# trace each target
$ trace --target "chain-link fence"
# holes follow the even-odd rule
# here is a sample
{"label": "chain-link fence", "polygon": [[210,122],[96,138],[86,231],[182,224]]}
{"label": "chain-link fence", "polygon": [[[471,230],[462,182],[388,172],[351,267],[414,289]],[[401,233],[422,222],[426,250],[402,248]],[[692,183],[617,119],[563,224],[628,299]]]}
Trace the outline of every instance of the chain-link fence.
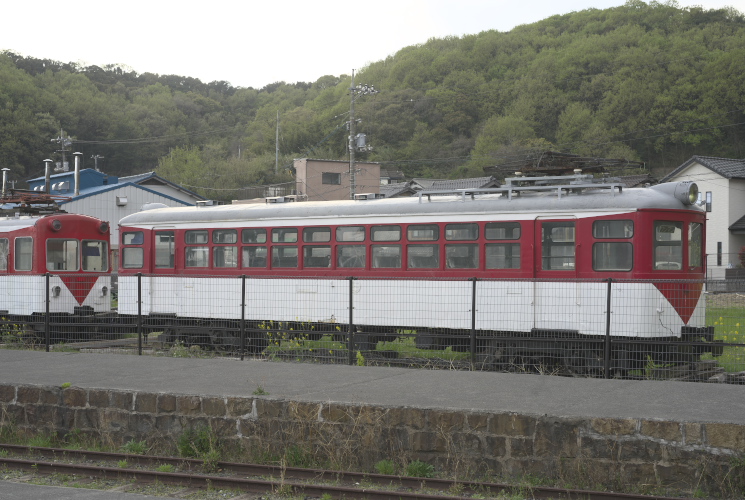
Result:
{"label": "chain-link fence", "polygon": [[109,276],[52,275],[32,277],[15,285],[0,312],[2,339],[5,348],[34,346],[51,350],[68,349],[190,357],[223,356],[309,362],[517,372],[562,375],[745,383],[745,340],[739,331],[745,318],[745,293],[738,292],[745,282],[734,280],[726,286],[712,281],[409,279],[179,276],[175,275],[121,275],[113,294]]}

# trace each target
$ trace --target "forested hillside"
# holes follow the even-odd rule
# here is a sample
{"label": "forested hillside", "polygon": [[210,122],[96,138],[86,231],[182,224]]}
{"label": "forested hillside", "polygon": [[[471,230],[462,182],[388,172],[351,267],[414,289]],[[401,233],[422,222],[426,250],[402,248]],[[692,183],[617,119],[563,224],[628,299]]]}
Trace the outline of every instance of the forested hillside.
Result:
{"label": "forested hillside", "polygon": [[[355,105],[358,132],[365,133],[374,150],[357,156],[358,160],[379,161],[410,176],[450,177],[483,175],[484,166],[509,165],[534,151],[550,149],[583,155],[643,161],[656,174],[664,174],[694,154],[745,158],[745,17],[734,9],[712,10],[630,0],[624,6],[603,10],[592,9],[550,18],[506,32],[489,31],[467,36],[430,40],[358,70],[354,82],[374,85],[380,93],[360,97]],[[295,157],[346,159],[350,75],[323,76],[313,83],[272,83],[261,89],[236,88],[225,82],[204,83],[186,76],[142,74],[118,66],[86,67],[6,53],[0,54],[0,167],[11,168],[11,178],[23,180],[43,174],[43,159],[55,156],[58,145],[50,141],[63,131],[74,139],[72,150],[84,152],[84,167],[93,167],[92,155],[104,156],[99,166],[108,173],[120,176],[152,170],[214,198],[232,199],[236,188],[278,182],[291,178],[287,168]],[[279,113],[279,172],[275,173],[275,135]]]}

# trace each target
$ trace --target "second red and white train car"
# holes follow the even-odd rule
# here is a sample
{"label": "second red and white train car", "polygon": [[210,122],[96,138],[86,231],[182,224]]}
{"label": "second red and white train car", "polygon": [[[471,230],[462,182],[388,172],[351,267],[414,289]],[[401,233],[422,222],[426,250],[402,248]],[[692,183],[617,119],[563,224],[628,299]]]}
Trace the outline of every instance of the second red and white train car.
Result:
{"label": "second red and white train car", "polygon": [[[137,273],[142,273],[142,314],[167,315],[177,318],[235,320],[241,318],[241,274],[250,277],[244,319],[251,321],[307,322],[320,325],[344,323],[349,314],[347,277],[358,277],[353,286],[354,324],[375,331],[451,329],[464,332],[472,328],[472,283],[463,278],[478,278],[476,329],[491,332],[568,331],[580,337],[606,335],[607,284],[600,280],[623,280],[613,287],[610,332],[615,337],[646,339],[698,337],[705,330],[703,301],[705,213],[696,204],[696,185],[691,183],[669,183],[646,188],[624,189],[618,184],[593,182],[589,176],[579,175],[560,178],[513,178],[500,189],[429,193],[409,198],[319,202],[269,203],[145,210],[120,220],[119,313],[137,313]],[[665,280],[693,280],[669,285]]]}

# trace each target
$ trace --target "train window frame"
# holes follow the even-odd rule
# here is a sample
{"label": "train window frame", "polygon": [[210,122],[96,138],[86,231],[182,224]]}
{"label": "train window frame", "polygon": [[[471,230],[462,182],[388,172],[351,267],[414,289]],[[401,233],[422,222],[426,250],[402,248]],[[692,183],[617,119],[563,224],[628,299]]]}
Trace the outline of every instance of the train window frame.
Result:
{"label": "train window frame", "polygon": [[402,235],[401,225],[377,225],[375,226],[371,226],[370,231],[370,237],[372,242],[396,242],[401,241]]}
{"label": "train window frame", "polygon": [[[628,241],[599,241],[592,244],[592,267],[595,272],[628,272],[633,270],[634,265],[633,244]],[[620,266],[600,265],[610,261],[619,262],[619,257],[623,257],[623,260],[628,262],[628,266]],[[624,247],[626,250],[621,253],[616,250]],[[601,259],[603,253],[605,257]]]}
{"label": "train window frame", "polygon": [[209,230],[187,230],[184,234],[184,243],[187,245],[205,245],[209,243]]}
{"label": "train window frame", "polygon": [[[470,269],[479,269],[480,263],[480,245],[476,243],[458,243],[454,244],[445,244],[445,269],[451,270]],[[465,249],[468,255],[453,255],[457,251],[461,251]],[[470,261],[471,265],[463,265],[469,263]]]}
{"label": "train window frame", "polygon": [[[153,255],[154,259],[153,266],[157,269],[173,269],[175,266],[175,241],[176,243],[175,231],[171,230],[159,230],[154,232]],[[171,241],[163,241],[164,236]]]}
{"label": "train window frame", "polygon": [[[607,219],[605,220],[598,220],[594,221],[592,226],[593,238],[598,239],[629,239],[634,237],[634,221],[629,219]],[[613,226],[621,225],[618,223],[623,223],[623,227],[620,228],[623,235],[619,235],[616,231],[620,229]],[[599,233],[607,233],[605,234],[597,234]]]}
{"label": "train window frame", "polygon": [[[703,253],[703,223],[691,222],[688,228],[688,264],[690,268],[694,268],[703,267],[703,262],[704,258]],[[697,234],[697,238],[693,236]]]}
{"label": "train window frame", "polygon": [[364,226],[356,225],[352,226],[337,226],[335,233],[336,242],[348,243],[349,242],[364,242],[366,237],[366,231]]}
{"label": "train window frame", "polygon": [[[365,245],[339,245],[336,247],[337,259],[337,268],[366,268],[367,246]],[[348,253],[348,256],[343,254]]]}
{"label": "train window frame", "polygon": [[144,242],[144,235],[143,231],[128,231],[122,233],[122,245],[142,245]]}
{"label": "train window frame", "polygon": [[9,238],[0,238],[0,271],[8,271],[8,262],[10,253]]}
{"label": "train window frame", "polygon": [[212,250],[212,259],[214,268],[238,268],[238,246],[231,246],[225,245],[223,246],[215,246]]}
{"label": "train window frame", "polygon": [[[274,245],[271,252],[272,258],[271,265],[273,269],[278,268],[297,269],[299,264],[299,253],[297,245]],[[289,252],[290,256],[284,255]],[[294,256],[292,255],[292,251],[294,251]]]}
{"label": "train window frame", "polygon": [[371,267],[375,269],[400,269],[402,262],[402,250],[401,245],[371,245],[371,250],[372,262]]}
{"label": "train window frame", "polygon": [[284,244],[291,243],[293,244],[298,243],[298,229],[295,227],[280,227],[278,228],[273,228],[271,231],[271,242],[274,244]]}
{"label": "train window frame", "polygon": [[214,229],[212,233],[212,243],[215,244],[225,245],[236,244],[238,239],[237,230],[235,229]]}
{"label": "train window frame", "polygon": [[[557,221],[553,222],[542,222],[541,227],[541,271],[565,271],[569,272],[576,271],[576,244],[577,230],[575,221]],[[564,239],[554,239],[554,230],[559,229],[567,229],[571,227],[571,240],[564,236]],[[571,249],[571,253],[565,253],[565,249]],[[556,261],[561,265],[552,265]],[[558,251],[555,256],[553,251]]]}
{"label": "train window frame", "polygon": [[144,248],[139,246],[132,246],[130,247],[123,247],[121,255],[121,264],[123,269],[140,269],[144,267]]}
{"label": "train window frame", "polygon": [[[436,243],[431,244],[413,244],[407,245],[407,269],[440,269],[440,244]],[[430,248],[432,250],[429,255],[413,255],[420,251],[422,247]],[[434,265],[430,266],[426,265],[412,265],[416,262],[418,264],[425,264],[429,263]],[[416,257],[416,261],[412,260]]]}
{"label": "train window frame", "polygon": [[[266,269],[268,261],[268,248],[264,245],[252,245],[250,246],[245,246],[241,247],[241,269]],[[263,250],[263,255],[255,255],[255,254]],[[251,255],[252,251],[253,250],[254,255]],[[253,263],[258,265],[250,265]],[[263,263],[259,265],[262,261],[263,258]]]}
{"label": "train window frame", "polygon": [[[677,271],[683,269],[683,242],[684,238],[682,221],[663,220],[655,220],[653,224],[652,258],[653,260],[653,270],[660,271]],[[665,258],[660,251],[664,249],[671,249],[670,255]],[[661,238],[661,236],[666,234],[673,235],[670,239]],[[679,234],[678,239],[672,239],[676,233],[677,229]],[[678,255],[675,255],[676,248]]]}
{"label": "train window frame", "polygon": [[267,232],[266,228],[244,228],[241,232],[241,244],[263,244],[267,243]]}
{"label": "train window frame", "polygon": [[475,241],[479,239],[479,225],[476,223],[451,223],[445,225],[445,229],[444,233],[446,241]]}
{"label": "train window frame", "polygon": [[[84,239],[81,243],[81,268],[83,272],[105,272],[109,270],[108,253],[108,242],[101,240]],[[87,259],[92,257],[96,257],[100,258],[100,269],[92,269],[90,264],[93,259],[89,260]],[[97,247],[97,254],[94,255],[91,250]]]}
{"label": "train window frame", "polygon": [[[506,240],[505,242],[493,243],[485,243],[485,253],[484,257],[485,269],[490,270],[499,269],[516,270],[521,268],[521,243],[507,242],[511,240]],[[501,255],[489,252],[502,249],[505,250]]]}
{"label": "train window frame", "polygon": [[[32,237],[15,237],[13,246],[14,250],[13,254],[14,268],[15,271],[33,271],[33,262],[34,242]],[[23,263],[23,267],[19,267],[19,263]],[[21,248],[18,247],[20,243]]]}
{"label": "train window frame", "polygon": [[[46,253],[45,257],[46,263],[46,270],[54,272],[76,272],[80,270],[80,240],[73,238],[48,238],[46,241]],[[49,248],[60,243],[63,247],[59,249]],[[74,248],[65,248],[71,244]],[[62,259],[56,258],[53,256],[62,256]]]}
{"label": "train window frame", "polygon": [[[489,241],[502,240],[518,240],[521,238],[522,230],[522,226],[520,222],[486,222],[484,229],[484,239]],[[501,231],[504,230],[504,236],[499,237],[493,234],[493,231]],[[507,236],[507,229],[512,231],[512,236]]]}
{"label": "train window frame", "polygon": [[[332,249],[331,245],[303,245],[303,268],[331,268],[331,261]],[[316,251],[320,251],[321,253],[327,255],[313,255]]]}
{"label": "train window frame", "polygon": [[191,246],[186,246],[184,250],[184,267],[192,269],[208,269],[210,266],[210,246],[205,246],[193,245]]}
{"label": "train window frame", "polygon": [[[305,227],[302,234],[304,243],[322,243],[331,242],[331,227]],[[323,238],[324,234],[328,237]],[[321,239],[316,237],[321,236]]]}
{"label": "train window frame", "polygon": [[[439,241],[440,237],[440,227],[436,224],[411,224],[407,226],[407,241],[411,242],[432,241]],[[422,232],[422,234],[415,234],[418,232]],[[429,231],[432,235],[427,235]]]}

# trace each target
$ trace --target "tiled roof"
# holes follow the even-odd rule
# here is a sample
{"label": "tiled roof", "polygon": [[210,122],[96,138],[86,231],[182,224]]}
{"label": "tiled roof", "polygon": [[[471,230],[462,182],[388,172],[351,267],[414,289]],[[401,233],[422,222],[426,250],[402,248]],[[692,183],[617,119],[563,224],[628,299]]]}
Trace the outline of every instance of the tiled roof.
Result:
{"label": "tiled roof", "polygon": [[624,184],[624,187],[628,188],[642,186],[645,184],[656,184],[658,181],[649,174],[642,174],[638,175],[621,176],[616,178]]}
{"label": "tiled roof", "polygon": [[660,182],[667,182],[694,163],[697,163],[728,179],[738,178],[745,179],[745,160],[741,159],[732,159],[703,156],[694,156],[660,180]]}
{"label": "tiled roof", "polygon": [[380,185],[380,194],[384,194],[386,198],[390,198],[405,195],[411,195],[416,192],[411,186],[411,182],[403,182],[401,183],[393,183],[385,185]]}
{"label": "tiled roof", "polygon": [[745,232],[745,216],[743,216],[734,223],[728,228],[731,231],[736,231],[740,233]]}

